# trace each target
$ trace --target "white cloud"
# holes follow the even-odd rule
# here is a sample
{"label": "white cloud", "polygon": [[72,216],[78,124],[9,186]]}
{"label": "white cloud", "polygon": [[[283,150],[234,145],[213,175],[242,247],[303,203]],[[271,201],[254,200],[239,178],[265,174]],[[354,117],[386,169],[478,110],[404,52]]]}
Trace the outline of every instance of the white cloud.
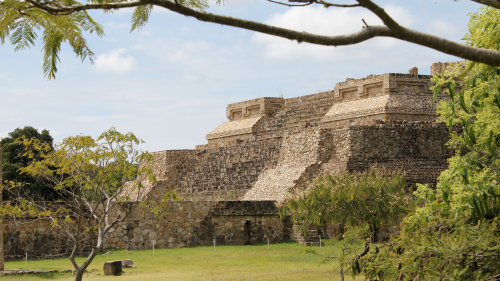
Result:
{"label": "white cloud", "polygon": [[136,64],[133,56],[127,55],[125,49],[121,48],[122,49],[116,49],[106,53],[97,56],[95,62],[95,66],[98,71],[107,73],[120,74],[128,72],[134,69]]}
{"label": "white cloud", "polygon": [[434,34],[448,38],[457,39],[461,38],[460,37],[462,31],[463,33],[463,30],[455,25],[453,25],[441,19],[435,19],[431,21],[430,21],[428,25],[428,29]]}
{"label": "white cloud", "polygon": [[[289,9],[285,12],[271,16],[265,23],[269,24],[300,31],[305,31],[317,34],[328,35],[338,35],[347,34],[359,31],[363,26],[362,18],[366,21],[368,25],[380,25],[383,23],[375,15],[366,10],[358,9],[328,9],[318,6],[309,6]],[[388,49],[397,46],[399,42],[389,38],[378,38],[370,41],[370,46],[364,44],[355,46],[343,47],[328,47],[309,44],[305,43],[301,44],[288,40],[258,33],[255,33],[252,39],[255,43],[262,44],[265,48],[265,56],[269,58],[283,60],[293,60],[297,58],[334,61],[355,56],[359,58],[363,58],[370,54],[374,54],[373,49]],[[410,26],[416,22],[416,21],[409,11],[401,7],[394,5],[389,5],[384,8],[392,17],[403,25]]]}
{"label": "white cloud", "polygon": [[164,62],[162,67],[166,67],[179,66],[185,68],[190,68],[190,74],[209,71],[213,74],[215,70],[223,65],[228,65],[233,63],[228,57],[235,56],[240,56],[244,51],[239,44],[216,47],[207,41],[201,40],[176,41],[164,40],[147,40],[131,47],[139,54],[142,54],[155,59],[155,61]]}

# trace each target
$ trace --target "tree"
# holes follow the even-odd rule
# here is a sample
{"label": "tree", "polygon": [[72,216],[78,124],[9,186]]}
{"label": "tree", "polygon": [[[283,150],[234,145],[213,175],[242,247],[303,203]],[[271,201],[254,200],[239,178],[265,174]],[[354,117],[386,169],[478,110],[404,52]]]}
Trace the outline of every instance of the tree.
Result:
{"label": "tree", "polygon": [[338,175],[331,175],[318,179],[317,183],[303,193],[289,200],[285,207],[285,212],[290,214],[293,221],[303,222],[308,226],[322,227],[326,222],[334,224],[340,223],[346,226],[360,227],[368,225],[374,241],[381,225],[390,222],[396,222],[409,211],[411,199],[405,188],[405,181],[403,175],[397,174],[389,177],[387,172],[379,169],[373,169],[366,172],[345,173]]}
{"label": "tree", "polygon": [[[27,138],[33,138],[37,139],[41,142],[47,144],[50,149],[52,149],[53,138],[50,135],[48,130],[42,130],[41,134],[37,129],[30,126],[27,126],[23,128],[17,128],[8,134],[8,137],[3,139],[2,149],[4,154],[3,167],[4,180],[23,184],[25,188],[19,190],[15,189],[10,191],[19,192],[17,191],[23,192],[22,197],[28,197],[37,198],[37,200],[52,200],[57,199],[57,194],[50,185],[39,177],[34,177],[30,175],[20,173],[20,169],[28,166],[34,161],[40,160],[40,154],[34,155],[32,158],[19,156],[23,151],[25,147],[16,140],[24,135]],[[5,193],[4,199],[9,200],[9,195],[6,190]],[[18,196],[15,194],[11,194],[11,196]]]}
{"label": "tree", "polygon": [[[372,243],[377,241],[379,229],[383,225],[389,223],[399,223],[402,217],[411,210],[412,202],[410,195],[405,188],[405,178],[400,174],[389,176],[387,172],[378,168],[363,172],[345,173],[338,175],[331,175],[318,179],[317,183],[304,192],[299,194],[287,202],[282,212],[291,216],[292,221],[303,223],[303,230],[307,231],[311,226],[321,228],[327,223],[336,224],[343,224],[347,230],[342,236],[344,241],[337,243],[342,253],[336,256],[323,256],[326,261],[334,259],[339,260],[341,281],[343,280],[345,266],[349,266],[359,271],[359,265],[358,260],[367,253]],[[366,242],[364,248],[358,244]]]}
{"label": "tree", "polygon": [[[132,17],[132,30],[138,29],[145,25],[154,6],[160,7],[187,16],[191,16],[201,21],[216,23],[250,30],[301,42],[330,46],[335,46],[356,44],[375,37],[390,37],[432,48],[438,51],[473,61],[500,66],[500,54],[498,50],[486,48],[481,46],[469,46],[407,28],[401,25],[396,21],[381,7],[371,0],[352,0],[352,4],[342,4],[320,0],[291,0],[287,3],[269,0],[269,2],[290,6],[322,5],[326,8],[343,8],[362,7],[369,10],[382,20],[384,26],[368,25],[365,21],[365,26],[358,33],[332,36],[327,36],[295,30],[287,29],[238,18],[210,13],[202,10],[208,6],[208,0],[150,0],[116,1],[112,0],[79,2],[73,1],[49,0],[0,0],[0,41],[3,45],[7,37],[17,50],[33,46],[39,29],[43,30],[44,73],[50,78],[54,78],[57,69],[56,65],[59,60],[58,54],[61,44],[66,41],[71,45],[77,56],[83,59],[88,58],[92,59],[93,54],[87,45],[81,31],[87,31],[102,36],[103,32],[101,26],[97,23],[87,14],[87,10],[113,10],[117,9],[135,7]],[[499,0],[472,0],[478,3],[500,9]],[[217,0],[217,4],[223,1]]]}
{"label": "tree", "polygon": [[[101,134],[96,140],[89,136],[79,136],[66,138],[52,150],[49,144],[43,142],[38,139],[22,137],[17,140],[26,148],[21,156],[33,159],[35,155],[39,155],[39,159],[22,168],[22,173],[36,177],[40,177],[49,182],[55,191],[61,194],[61,200],[54,202],[42,202],[31,199],[20,197],[3,206],[3,212],[11,216],[28,216],[50,218],[52,225],[69,237],[73,244],[72,252],[69,258],[75,270],[75,280],[82,280],[83,273],[103,246],[103,242],[109,230],[118,223],[124,220],[135,208],[143,190],[143,186],[140,180],[132,181],[139,176],[146,176],[150,182],[155,182],[150,169],[138,165],[140,161],[147,161],[151,158],[149,154],[140,152],[137,147],[142,142],[132,133],[122,134],[113,128]],[[77,252],[87,246],[91,251],[82,264],[78,264],[75,259]],[[10,188],[23,188],[21,186]]]}
{"label": "tree", "polygon": [[[449,125],[451,138],[449,145],[456,152],[449,160],[449,168],[441,173],[435,191],[421,184],[415,193],[419,206],[404,219],[402,233],[387,247],[373,251],[362,260],[368,278],[380,280],[498,280],[500,276],[500,215],[500,68],[471,62],[467,62],[464,67],[459,66],[451,68],[434,78],[436,95],[443,88],[451,98],[441,102],[438,107],[439,119]],[[472,15],[469,25],[469,32],[466,36],[467,44],[500,50],[500,32],[498,25],[500,10],[491,8],[484,8],[478,13]]]}

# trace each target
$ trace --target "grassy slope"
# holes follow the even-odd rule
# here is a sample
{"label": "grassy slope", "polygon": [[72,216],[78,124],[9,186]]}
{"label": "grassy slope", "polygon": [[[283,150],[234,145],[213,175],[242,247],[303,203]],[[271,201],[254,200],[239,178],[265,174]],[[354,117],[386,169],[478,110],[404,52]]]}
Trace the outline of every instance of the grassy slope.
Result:
{"label": "grassy slope", "polygon": [[[247,246],[219,246],[214,252],[213,247],[202,247],[167,249],[156,250],[153,258],[152,250],[136,251],[117,250],[96,257],[84,279],[89,280],[138,280],[142,281],[153,280],[339,280],[337,263],[321,264],[321,259],[317,256],[306,253],[306,249],[312,249],[295,243],[282,243],[280,244],[272,244],[268,250],[267,245]],[[121,276],[103,276],[102,269],[103,263],[107,260],[132,259],[137,268],[126,268]],[[68,259],[55,259],[53,260],[36,260],[27,262],[27,269],[72,269]],[[48,278],[58,280],[72,280],[71,274],[59,274],[52,276],[43,276],[2,277],[2,280],[39,280]],[[25,261],[10,261],[6,263],[6,269],[25,268]],[[321,252],[328,251],[331,255],[332,247],[324,247],[318,250]],[[346,280],[352,280],[349,276]]]}

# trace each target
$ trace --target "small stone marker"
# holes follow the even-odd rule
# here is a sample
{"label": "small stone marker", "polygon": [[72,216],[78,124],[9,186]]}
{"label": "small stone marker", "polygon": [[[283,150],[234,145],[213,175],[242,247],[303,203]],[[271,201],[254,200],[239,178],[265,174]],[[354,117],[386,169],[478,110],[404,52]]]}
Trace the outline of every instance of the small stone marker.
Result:
{"label": "small stone marker", "polygon": [[135,268],[135,265],[134,265],[132,260],[128,259],[124,260],[121,260],[122,266],[122,268]]}
{"label": "small stone marker", "polygon": [[105,262],[103,269],[105,275],[120,275],[122,271],[122,261],[120,260],[116,260],[118,261],[109,261]]}

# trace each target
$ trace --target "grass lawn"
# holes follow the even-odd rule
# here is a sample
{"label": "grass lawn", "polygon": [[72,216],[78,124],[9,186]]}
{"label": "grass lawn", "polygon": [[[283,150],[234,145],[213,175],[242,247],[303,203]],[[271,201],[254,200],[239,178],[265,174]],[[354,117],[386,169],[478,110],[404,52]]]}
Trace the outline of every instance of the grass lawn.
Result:
{"label": "grass lawn", "polygon": [[[156,249],[154,257],[152,250],[135,251],[113,250],[108,254],[98,255],[88,269],[89,273],[85,273],[84,280],[137,280],[141,281],[154,280],[340,280],[338,272],[338,266],[336,262],[322,263],[320,257],[306,253],[306,249],[315,249],[326,254],[334,254],[334,247],[307,247],[292,242],[288,243],[271,244],[268,251],[267,245],[245,246],[217,246],[214,252],[213,246],[167,249]],[[71,265],[68,259],[54,259],[50,260],[27,260],[26,269],[51,269],[64,270],[71,269]],[[103,267],[104,261],[132,259],[137,268],[125,268],[122,276],[103,276]],[[72,274],[63,274],[28,276],[16,276],[2,277],[1,280],[72,280]],[[5,265],[6,269],[25,269],[25,261],[7,261]],[[345,280],[353,280],[349,275]],[[364,280],[360,277],[354,280]]]}

